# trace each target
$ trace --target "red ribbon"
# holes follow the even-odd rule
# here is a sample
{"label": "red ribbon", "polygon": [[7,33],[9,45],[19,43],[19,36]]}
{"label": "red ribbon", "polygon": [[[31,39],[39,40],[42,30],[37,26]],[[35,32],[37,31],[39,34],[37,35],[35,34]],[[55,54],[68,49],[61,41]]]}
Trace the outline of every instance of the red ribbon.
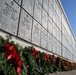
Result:
{"label": "red ribbon", "polygon": [[14,45],[6,44],[4,46],[5,55],[8,60],[13,60],[11,62],[14,66],[18,75],[21,73],[22,61],[15,48]]}
{"label": "red ribbon", "polygon": [[67,70],[68,70],[67,66],[63,64],[64,69]]}
{"label": "red ribbon", "polygon": [[46,61],[50,62],[50,54],[44,54],[45,58]]}
{"label": "red ribbon", "polygon": [[35,58],[36,61],[38,58],[39,51],[38,51],[34,48],[33,47],[32,51]]}

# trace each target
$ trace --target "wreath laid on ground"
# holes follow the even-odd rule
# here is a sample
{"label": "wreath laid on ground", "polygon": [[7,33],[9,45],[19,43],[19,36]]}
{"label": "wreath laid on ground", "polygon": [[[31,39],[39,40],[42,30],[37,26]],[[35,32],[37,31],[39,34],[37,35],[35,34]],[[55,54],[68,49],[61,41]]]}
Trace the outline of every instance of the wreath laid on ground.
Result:
{"label": "wreath laid on ground", "polygon": [[14,41],[10,41],[11,37],[9,36],[8,35],[7,39],[4,39],[1,35],[0,37],[0,75],[43,75],[56,72],[57,71],[67,71],[71,70],[76,69],[76,64],[75,62],[71,62],[67,60],[63,59],[60,57],[56,57],[55,55],[51,55],[43,52],[44,53],[42,53],[34,48],[35,47],[27,47],[23,48],[19,45],[14,43]]}

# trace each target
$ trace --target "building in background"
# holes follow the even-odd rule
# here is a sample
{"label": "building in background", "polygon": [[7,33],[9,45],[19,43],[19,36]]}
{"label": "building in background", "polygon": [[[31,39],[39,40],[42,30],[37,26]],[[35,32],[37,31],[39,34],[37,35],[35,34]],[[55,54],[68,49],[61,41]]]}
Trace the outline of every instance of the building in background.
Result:
{"label": "building in background", "polygon": [[73,33],[67,18],[62,6],[60,0],[0,0],[0,35],[4,36],[5,38],[5,35],[10,34],[11,34],[13,38],[12,40],[13,40],[18,43],[22,46],[33,46],[37,48],[38,50],[48,52],[46,53],[51,53],[61,57],[67,59],[71,61],[75,61],[76,63],[76,40]]}

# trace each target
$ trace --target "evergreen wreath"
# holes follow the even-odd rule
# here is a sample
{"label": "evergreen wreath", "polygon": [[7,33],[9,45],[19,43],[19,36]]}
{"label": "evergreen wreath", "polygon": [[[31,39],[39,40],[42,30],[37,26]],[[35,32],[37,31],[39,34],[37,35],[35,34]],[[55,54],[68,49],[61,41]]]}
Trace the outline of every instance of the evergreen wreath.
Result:
{"label": "evergreen wreath", "polygon": [[42,53],[34,48],[35,47],[28,47],[22,48],[19,44],[15,44],[14,41],[10,41],[11,37],[12,38],[11,36],[7,36],[7,39],[4,39],[1,35],[0,38],[0,75],[43,75],[56,72],[57,71],[67,71],[76,69],[76,64],[75,62],[71,62],[60,57],[56,57],[55,55],[51,55],[43,52]]}

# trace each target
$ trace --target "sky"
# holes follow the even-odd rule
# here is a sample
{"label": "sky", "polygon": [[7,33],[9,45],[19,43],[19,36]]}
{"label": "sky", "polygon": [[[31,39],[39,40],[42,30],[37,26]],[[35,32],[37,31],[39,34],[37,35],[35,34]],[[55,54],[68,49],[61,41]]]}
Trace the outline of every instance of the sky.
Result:
{"label": "sky", "polygon": [[74,34],[75,38],[76,38],[76,0],[60,0],[62,5],[67,17],[72,28],[72,30]]}

